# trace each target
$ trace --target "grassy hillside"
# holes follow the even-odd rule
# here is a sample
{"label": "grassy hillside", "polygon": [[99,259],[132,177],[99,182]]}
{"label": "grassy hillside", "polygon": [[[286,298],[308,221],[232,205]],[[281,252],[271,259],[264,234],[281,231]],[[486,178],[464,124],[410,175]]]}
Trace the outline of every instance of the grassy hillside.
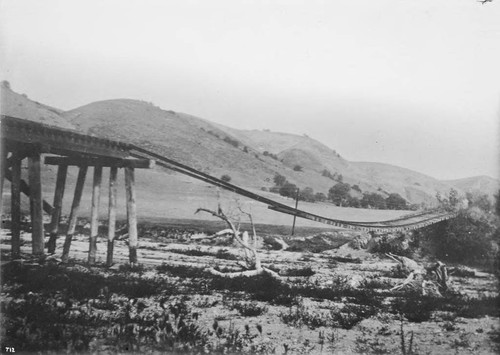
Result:
{"label": "grassy hillside", "polygon": [[[67,128],[73,128],[95,135],[134,143],[217,177],[227,174],[232,178],[232,183],[259,191],[273,186],[273,178],[278,172],[300,188],[310,187],[325,194],[337,182],[321,174],[323,170],[342,175],[346,183],[358,185],[365,192],[377,192],[385,196],[395,191],[412,203],[433,204],[437,192],[444,194],[453,187],[461,191],[479,190],[492,195],[498,188],[498,180],[479,177],[454,181],[441,181],[417,172],[387,164],[363,162],[349,162],[329,147],[309,137],[265,130],[240,130],[224,126],[190,115],[162,109],[148,102],[126,99],[109,100],[92,103],[66,112],[38,103],[12,91],[7,84],[2,84],[2,113]],[[303,171],[294,171],[295,165],[300,165]],[[159,187],[155,186],[151,194],[156,194]]]}
{"label": "grassy hillside", "polygon": [[[364,162],[349,162],[333,150],[321,143],[309,137],[265,130],[239,130],[219,125],[217,127],[245,142],[256,149],[262,151],[268,151],[277,155],[279,160],[292,169],[296,165],[302,166],[305,173],[313,171],[319,174],[324,170],[343,175],[344,181],[352,185],[357,184],[363,191],[376,192],[386,196],[390,193],[398,193],[412,203],[419,203],[432,204],[436,202],[435,197],[437,192],[445,194],[454,186],[446,182],[443,182],[429,176],[407,169],[387,164]],[[330,180],[328,190],[335,182]]]}
{"label": "grassy hillside", "polygon": [[490,196],[493,196],[499,193],[500,187],[500,181],[487,176],[476,176],[467,178],[452,180],[448,180],[447,183],[453,186],[457,189],[466,192],[486,194]]}
{"label": "grassy hillside", "polygon": [[122,99],[97,102],[64,113],[63,116],[82,131],[101,136],[131,142],[156,151],[166,156],[217,177],[226,174],[230,175],[233,183],[254,188],[269,187],[273,185],[272,179],[276,173],[280,173],[301,187],[310,186],[314,187],[319,191],[325,192],[333,184],[330,180],[313,171],[297,172],[281,162],[260,153],[252,147],[244,144],[236,137],[201,119],[191,116],[161,109],[146,102]]}
{"label": "grassy hillside", "polygon": [[2,114],[14,117],[21,118],[63,128],[70,129],[75,127],[60,115],[62,111],[31,100],[25,94],[19,94],[10,89],[10,85],[5,81],[0,84],[0,110]]}

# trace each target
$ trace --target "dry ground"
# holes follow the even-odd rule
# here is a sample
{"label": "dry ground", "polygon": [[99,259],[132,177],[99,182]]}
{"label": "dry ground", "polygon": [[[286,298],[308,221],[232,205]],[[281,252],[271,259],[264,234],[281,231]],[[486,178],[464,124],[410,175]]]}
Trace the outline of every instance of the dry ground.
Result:
{"label": "dry ground", "polygon": [[[141,265],[135,268],[127,267],[127,240],[117,240],[115,250],[115,265],[109,269],[104,267],[106,243],[103,237],[98,244],[98,266],[89,267],[85,264],[88,248],[87,234],[78,234],[72,244],[71,261],[68,265],[56,265],[62,249],[62,237],[58,242],[55,261],[28,260],[21,266],[8,262],[9,238],[7,229],[2,231],[2,347],[11,346],[21,350],[54,350],[58,353],[75,351],[112,353],[127,351],[138,353],[188,349],[192,352],[247,352],[289,354],[351,353],[410,354],[410,347],[414,354],[488,354],[498,352],[499,337],[498,298],[497,280],[493,275],[475,270],[474,275],[467,277],[451,276],[452,288],[471,298],[447,298],[443,301],[388,291],[391,286],[401,281],[393,271],[394,261],[360,250],[354,250],[346,245],[319,253],[276,251],[261,248],[262,263],[282,274],[282,282],[267,278],[227,280],[211,276],[202,270],[214,265],[223,270],[237,270],[236,259],[241,258],[241,250],[220,240],[210,243],[189,241],[192,234],[200,231],[162,228],[141,230],[139,257]],[[30,235],[23,233],[23,252],[30,252]],[[166,313],[171,317],[160,324]],[[36,336],[43,336],[51,339],[42,341]],[[58,324],[67,331],[56,330]]]}

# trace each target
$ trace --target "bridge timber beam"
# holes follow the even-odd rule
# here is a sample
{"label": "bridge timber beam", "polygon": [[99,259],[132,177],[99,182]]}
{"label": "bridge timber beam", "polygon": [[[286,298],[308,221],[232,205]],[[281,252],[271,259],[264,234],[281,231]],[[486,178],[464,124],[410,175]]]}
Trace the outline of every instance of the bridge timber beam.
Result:
{"label": "bridge timber beam", "polygon": [[97,137],[62,128],[46,125],[41,123],[9,116],[1,115],[1,133],[2,139],[6,141],[7,146],[12,145],[18,145],[22,146],[31,145],[36,145],[39,152],[44,153],[51,153],[61,155],[73,155],[77,154],[95,156],[99,156],[121,158],[127,158],[129,150],[129,145],[125,143]]}
{"label": "bridge timber beam", "polygon": [[117,158],[99,157],[71,157],[49,156],[45,156],[44,163],[48,165],[84,166],[99,166],[103,167],[126,168],[153,169],[156,161],[149,159],[122,158],[122,159]]}

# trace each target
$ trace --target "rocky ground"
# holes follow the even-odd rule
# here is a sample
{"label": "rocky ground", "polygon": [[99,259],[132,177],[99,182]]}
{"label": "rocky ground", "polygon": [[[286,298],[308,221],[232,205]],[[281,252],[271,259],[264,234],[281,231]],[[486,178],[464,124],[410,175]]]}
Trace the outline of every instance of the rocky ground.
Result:
{"label": "rocky ground", "polygon": [[[28,232],[23,233],[23,262],[9,261],[10,238],[8,230],[3,230],[1,239],[2,261],[2,352],[12,347],[16,351],[62,353],[85,352],[114,353],[130,351],[136,353],[162,353],[166,351],[196,353],[259,353],[300,354],[343,353],[390,354],[486,354],[498,352],[500,339],[497,279],[491,274],[454,265],[450,267],[450,291],[442,296],[426,296],[410,290],[390,291],[391,287],[404,280],[395,262],[385,256],[350,247],[343,235],[327,234],[313,238],[289,239],[290,251],[272,250],[260,240],[259,251],[263,265],[279,273],[280,280],[265,275],[251,278],[227,278],[212,275],[206,271],[210,266],[222,271],[238,271],[237,261],[242,260],[242,250],[224,238],[193,240],[193,233],[178,232],[162,236],[142,231],[139,252],[140,265],[133,267],[127,264],[128,250],[126,238],[115,242],[115,264],[110,268],[104,267],[106,243],[103,237],[98,244],[98,263],[94,266],[87,266],[88,235],[76,234],[72,247],[70,264],[60,264],[60,253],[43,259],[30,257],[30,236]],[[330,241],[330,245],[318,243],[318,239]],[[62,250],[62,237],[56,250]],[[417,260],[424,265],[427,260]]]}

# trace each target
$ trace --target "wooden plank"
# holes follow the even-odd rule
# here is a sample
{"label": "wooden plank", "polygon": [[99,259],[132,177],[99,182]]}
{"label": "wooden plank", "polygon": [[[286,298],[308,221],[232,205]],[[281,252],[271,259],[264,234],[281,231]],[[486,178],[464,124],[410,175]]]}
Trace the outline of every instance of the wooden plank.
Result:
{"label": "wooden plank", "polygon": [[11,173],[12,171],[11,180],[11,234],[12,260],[16,259],[20,257],[20,243],[21,221],[21,174],[21,168],[22,158],[18,158],[18,154],[14,153],[11,166]]}
{"label": "wooden plank", "polygon": [[117,194],[117,185],[116,187],[118,167],[110,167],[109,193],[109,200],[108,223],[108,233],[107,256],[106,264],[109,268],[113,263],[113,257],[114,243],[116,224],[116,216]]}
{"label": "wooden plank", "polygon": [[75,231],[78,215],[84,184],[88,168],[87,166],[80,167],[75,188],[73,201],[68,222],[68,227],[63,248],[62,261],[67,262],[69,257],[69,253],[72,239],[72,237]]}
{"label": "wooden plank", "polygon": [[43,217],[43,201],[42,196],[41,173],[41,157],[40,152],[33,151],[28,158],[29,185],[30,187],[30,205],[32,229],[32,254],[44,254],[44,240]]}
{"label": "wooden plank", "polygon": [[127,215],[129,235],[129,261],[133,264],[137,263],[137,226],[136,207],[135,184],[134,169],[127,167],[125,170],[126,198],[127,200]]}
{"label": "wooden plank", "polygon": [[50,165],[59,165],[63,164],[71,166],[80,166],[84,165],[91,166],[114,167],[121,168],[127,167],[149,169],[153,168],[155,165],[155,161],[151,159],[138,159],[132,158],[120,159],[104,157],[94,158],[96,157],[68,157],[50,156],[46,156],[43,163]]}
{"label": "wooden plank", "polygon": [[95,264],[97,248],[98,227],[99,217],[100,190],[102,178],[102,166],[94,166],[93,188],[92,195],[91,218],[89,248],[88,263],[91,265]]}
{"label": "wooden plank", "polygon": [[58,171],[57,173],[56,188],[54,196],[54,209],[51,218],[50,232],[50,236],[48,244],[48,253],[53,253],[55,252],[57,236],[58,236],[60,219],[62,211],[62,204],[65,188],[68,165],[59,165]]}

